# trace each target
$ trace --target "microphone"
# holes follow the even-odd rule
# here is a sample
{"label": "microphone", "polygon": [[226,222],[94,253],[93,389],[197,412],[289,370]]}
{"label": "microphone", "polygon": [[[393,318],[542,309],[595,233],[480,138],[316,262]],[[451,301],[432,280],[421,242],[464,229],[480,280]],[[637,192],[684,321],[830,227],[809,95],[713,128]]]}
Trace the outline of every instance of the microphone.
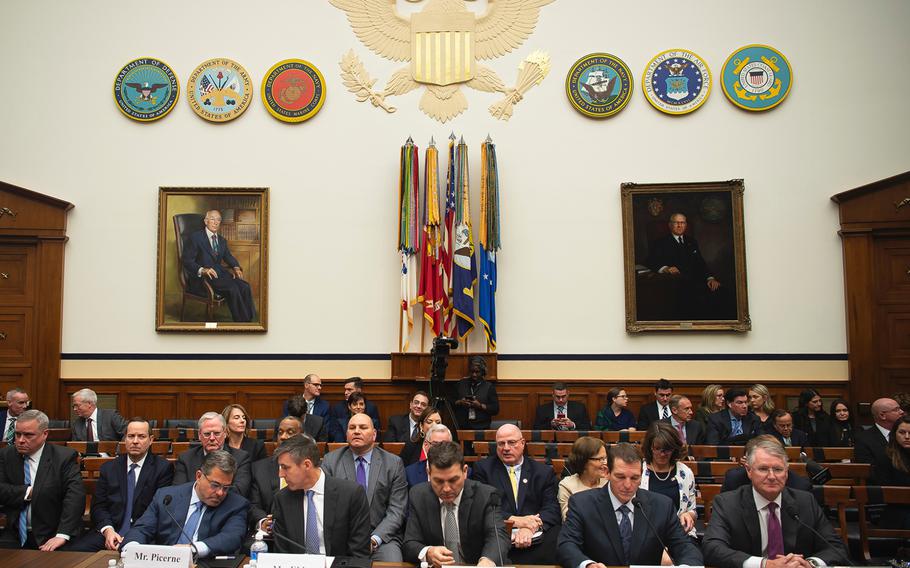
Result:
{"label": "microphone", "polygon": [[634,497],[631,501],[634,507],[639,510],[644,518],[666,553],[673,565],[677,565],[675,561],[672,557],[668,548],[665,544],[646,512],[643,504],[639,497]]}
{"label": "microphone", "polygon": [[273,520],[272,529],[270,534],[275,537],[285,542],[293,545],[301,550],[304,554],[308,554],[305,546],[295,541],[275,530],[275,524]]}
{"label": "microphone", "polygon": [[797,508],[792,503],[788,503],[785,509],[786,514],[796,521],[801,525],[807,528],[824,542],[828,542],[827,538],[825,537],[813,527],[800,519]]}
{"label": "microphone", "polygon": [[198,551],[196,547],[193,543],[192,537],[185,532],[184,528],[176,519],[169,510],[168,507],[171,503],[173,499],[173,495],[166,495],[163,500],[164,510],[173,523],[179,528],[182,535],[189,541],[189,545],[192,549],[193,563],[198,564]]}
{"label": "microphone", "polygon": [[498,530],[497,526],[498,518],[498,509],[501,503],[501,494],[495,490],[490,494],[489,500],[492,507],[491,514],[494,528],[497,528],[497,533],[496,540],[500,561],[499,566],[504,566],[505,564],[503,558],[500,541],[498,535]]}

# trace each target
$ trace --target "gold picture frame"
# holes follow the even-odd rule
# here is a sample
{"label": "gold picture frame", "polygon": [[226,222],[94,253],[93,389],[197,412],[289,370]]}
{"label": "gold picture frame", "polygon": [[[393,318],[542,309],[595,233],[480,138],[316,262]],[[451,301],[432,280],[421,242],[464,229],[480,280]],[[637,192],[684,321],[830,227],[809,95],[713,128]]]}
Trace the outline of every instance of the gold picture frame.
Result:
{"label": "gold picture frame", "polygon": [[[743,179],[718,182],[670,183],[622,183],[621,188],[623,228],[626,318],[626,331],[632,333],[651,331],[750,331],[751,323],[748,307],[743,212]],[[677,239],[673,234],[681,232],[682,240]]]}

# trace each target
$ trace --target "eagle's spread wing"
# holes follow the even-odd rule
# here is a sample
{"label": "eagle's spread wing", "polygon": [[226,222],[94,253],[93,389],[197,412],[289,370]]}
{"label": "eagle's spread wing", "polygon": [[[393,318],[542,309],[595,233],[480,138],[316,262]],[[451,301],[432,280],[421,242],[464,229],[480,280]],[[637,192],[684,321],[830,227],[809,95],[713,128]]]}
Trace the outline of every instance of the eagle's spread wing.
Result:
{"label": "eagle's spread wing", "polygon": [[487,60],[502,56],[519,47],[528,37],[535,27],[541,7],[552,2],[554,0],[488,0],[488,7],[486,12],[482,17],[478,18],[476,32],[475,54],[477,58]]}
{"label": "eagle's spread wing", "polygon": [[411,57],[411,49],[410,42],[411,38],[409,21],[398,14],[395,8],[396,0],[330,0],[331,4],[346,12],[349,21],[355,33],[365,46],[381,56],[396,61],[409,61]]}

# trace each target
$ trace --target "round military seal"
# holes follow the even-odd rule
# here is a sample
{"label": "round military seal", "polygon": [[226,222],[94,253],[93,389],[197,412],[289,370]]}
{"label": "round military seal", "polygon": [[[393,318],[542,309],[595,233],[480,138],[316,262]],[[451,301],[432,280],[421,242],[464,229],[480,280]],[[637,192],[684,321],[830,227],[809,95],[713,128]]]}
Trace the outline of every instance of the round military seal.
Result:
{"label": "round military seal", "polygon": [[629,67],[620,59],[608,53],[592,53],[581,58],[573,64],[567,76],[565,85],[566,93],[573,107],[586,116],[597,118],[605,118],[620,112],[630,100],[633,87],[633,80]]}
{"label": "round military seal", "polygon": [[773,108],[781,103],[789,93],[793,78],[790,64],[784,55],[770,46],[755,44],[742,47],[731,54],[725,61],[721,77],[721,85],[726,96],[734,105],[749,111],[764,111]]}
{"label": "round military seal", "polygon": [[227,122],[240,116],[249,106],[253,97],[251,80],[246,70],[237,62],[224,58],[215,58],[204,62],[195,69],[190,76],[187,88],[187,99],[194,112],[205,120],[216,122]]}
{"label": "round military seal", "polygon": [[322,74],[315,66],[306,61],[298,59],[289,59],[280,62],[271,67],[263,78],[261,92],[262,100],[270,114],[281,121],[295,123],[305,121],[319,112],[325,100],[326,88]]}
{"label": "round military seal", "polygon": [[115,78],[113,88],[113,95],[120,111],[133,120],[144,122],[154,121],[164,117],[174,108],[179,97],[179,83],[177,77],[168,65],[157,59],[144,57],[133,60],[120,69]]}
{"label": "round military seal", "polygon": [[689,50],[671,49],[658,54],[647,64],[642,79],[642,86],[645,96],[651,105],[662,112],[673,115],[680,115],[690,113],[699,108],[708,98],[711,87],[711,76],[709,68],[702,58]]}

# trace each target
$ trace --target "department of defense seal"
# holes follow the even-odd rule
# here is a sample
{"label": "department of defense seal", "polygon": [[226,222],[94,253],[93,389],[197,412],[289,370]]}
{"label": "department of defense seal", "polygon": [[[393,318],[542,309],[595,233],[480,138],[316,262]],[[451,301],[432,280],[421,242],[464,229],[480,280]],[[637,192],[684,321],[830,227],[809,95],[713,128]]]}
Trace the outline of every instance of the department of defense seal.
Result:
{"label": "department of defense seal", "polygon": [[266,108],[271,115],[284,122],[296,123],[304,121],[317,114],[324,104],[326,93],[326,88],[323,76],[319,70],[309,62],[298,59],[287,59],[276,64],[268,70],[262,81],[261,96]]}
{"label": "department of defense seal", "polygon": [[179,83],[177,77],[168,65],[157,59],[144,57],[133,60],[120,69],[115,78],[113,88],[114,97],[120,111],[133,120],[144,122],[154,121],[164,117],[174,108],[179,97]]}
{"label": "department of defense seal", "polygon": [[721,82],[724,94],[734,105],[749,111],[766,111],[778,105],[786,98],[792,85],[792,72],[790,64],[784,55],[770,46],[755,44],[742,47],[731,54],[724,63],[721,78]]}
{"label": "department of defense seal", "polygon": [[205,120],[216,122],[226,122],[237,118],[249,107],[253,95],[251,82],[248,72],[239,64],[227,58],[215,58],[204,62],[195,69],[189,79],[187,89],[187,99],[194,112]]}
{"label": "department of defense seal", "polygon": [[699,108],[708,98],[711,87],[711,76],[709,68],[702,58],[689,50],[671,49],[658,54],[647,64],[642,79],[642,87],[646,98],[651,105],[662,112],[673,115],[689,114]]}
{"label": "department of defense seal", "polygon": [[581,58],[574,63],[567,75],[565,87],[567,96],[575,109],[588,117],[603,118],[611,116],[621,111],[629,101],[633,88],[633,79],[628,66],[620,59],[608,53],[592,53]]}

